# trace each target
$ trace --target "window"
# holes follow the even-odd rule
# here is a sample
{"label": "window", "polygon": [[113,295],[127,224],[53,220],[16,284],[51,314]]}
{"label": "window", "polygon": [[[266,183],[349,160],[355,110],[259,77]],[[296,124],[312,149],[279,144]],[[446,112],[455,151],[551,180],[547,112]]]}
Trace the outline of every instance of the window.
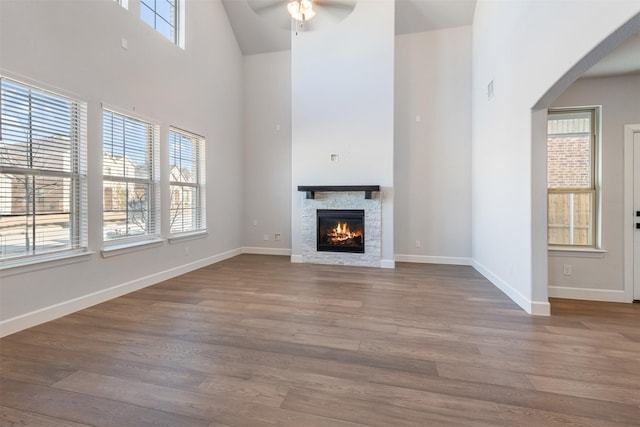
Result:
{"label": "window", "polygon": [[204,138],[176,129],[171,129],[169,136],[170,182],[170,233],[174,234],[200,231],[205,228],[205,214],[204,191],[205,176],[204,169]]}
{"label": "window", "polygon": [[159,224],[158,170],[157,166],[158,152],[157,129],[152,124],[104,109],[103,114],[103,230],[105,242],[116,242],[142,240],[159,236]]}
{"label": "window", "polygon": [[169,40],[175,43],[178,43],[177,36],[177,13],[178,9],[177,4],[177,0],[141,0],[140,5],[140,16],[143,21],[156,30]]}
{"label": "window", "polygon": [[128,9],[128,0],[114,0],[114,2],[118,4],[124,8],[124,9]]}
{"label": "window", "polygon": [[87,245],[86,148],[86,107],[84,103],[3,78],[0,81],[1,94],[0,101],[0,260],[4,261],[37,256],[62,251],[85,249]]}
{"label": "window", "polygon": [[597,220],[596,215],[598,199],[596,176],[598,143],[597,131],[598,115],[598,108],[583,108],[579,109],[570,109],[550,110],[548,115],[547,160],[548,204],[548,245],[596,247],[596,230]]}

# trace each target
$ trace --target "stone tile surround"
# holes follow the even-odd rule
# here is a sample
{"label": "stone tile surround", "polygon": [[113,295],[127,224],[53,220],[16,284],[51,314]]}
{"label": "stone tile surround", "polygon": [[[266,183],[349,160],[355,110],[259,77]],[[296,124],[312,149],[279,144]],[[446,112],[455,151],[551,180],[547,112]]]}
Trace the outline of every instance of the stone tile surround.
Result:
{"label": "stone tile surround", "polygon": [[[381,266],[381,197],[380,192],[374,192],[371,199],[365,199],[363,191],[354,191],[352,192],[316,192],[314,199],[303,199],[302,208],[302,215],[301,250],[302,262],[309,263],[379,267]],[[355,253],[333,252],[320,252],[316,251],[317,215],[317,209],[363,209],[365,213],[365,253],[361,254]]]}

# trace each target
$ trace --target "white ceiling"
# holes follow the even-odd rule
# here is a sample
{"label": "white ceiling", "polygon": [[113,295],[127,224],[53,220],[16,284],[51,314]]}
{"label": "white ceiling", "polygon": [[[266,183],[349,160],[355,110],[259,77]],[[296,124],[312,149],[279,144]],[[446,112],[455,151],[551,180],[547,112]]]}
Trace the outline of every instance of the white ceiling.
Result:
{"label": "white ceiling", "polygon": [[606,77],[633,74],[640,74],[640,33],[633,35],[625,42],[582,75],[583,78],[600,77]]}
{"label": "white ceiling", "polygon": [[[286,10],[286,5],[289,0],[222,0],[223,4],[241,50],[244,55],[248,55],[285,50],[289,50],[291,44],[292,22]],[[472,24],[476,4],[476,0],[395,0],[395,34],[407,34],[468,25]],[[585,78],[623,75],[640,73],[640,34],[636,34],[584,74]],[[315,20],[319,25],[323,20],[322,0],[312,0],[319,5],[314,8],[318,14],[307,24],[310,29]],[[276,6],[268,8],[268,12],[257,13],[249,6],[273,5],[278,2],[282,4],[281,8]],[[318,25],[328,31],[330,26]],[[324,0],[338,3],[343,0]]]}
{"label": "white ceiling", "polygon": [[[286,10],[287,0],[282,0],[281,13],[275,8],[259,15],[248,5],[260,3],[268,4],[279,0],[222,0],[222,2],[243,54],[247,55],[285,50],[290,50],[291,34],[291,20]],[[396,34],[405,34],[468,25],[472,24],[476,0],[396,0],[395,21]],[[322,19],[322,5],[315,8],[317,14],[314,20]]]}

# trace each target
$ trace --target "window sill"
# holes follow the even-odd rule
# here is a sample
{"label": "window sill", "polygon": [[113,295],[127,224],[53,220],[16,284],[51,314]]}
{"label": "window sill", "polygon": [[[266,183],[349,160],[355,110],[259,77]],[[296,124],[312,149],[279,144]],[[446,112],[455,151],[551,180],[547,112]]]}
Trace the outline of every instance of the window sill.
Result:
{"label": "window sill", "polygon": [[0,278],[4,278],[10,276],[28,273],[36,271],[64,266],[87,261],[96,252],[91,252],[83,249],[55,254],[39,256],[12,261],[7,261],[0,264]]}
{"label": "window sill", "polygon": [[548,255],[554,257],[571,257],[594,258],[603,258],[608,251],[603,249],[589,248],[563,247],[548,247]]}
{"label": "window sill", "polygon": [[168,238],[169,244],[173,244],[181,242],[186,241],[202,238],[208,236],[208,232],[205,228],[205,230],[201,230],[196,232],[180,234],[174,235]]}
{"label": "window sill", "polygon": [[132,242],[125,243],[116,245],[111,245],[106,247],[102,249],[101,254],[103,258],[108,258],[121,255],[156,247],[162,246],[164,242],[164,239],[157,238],[157,239]]}

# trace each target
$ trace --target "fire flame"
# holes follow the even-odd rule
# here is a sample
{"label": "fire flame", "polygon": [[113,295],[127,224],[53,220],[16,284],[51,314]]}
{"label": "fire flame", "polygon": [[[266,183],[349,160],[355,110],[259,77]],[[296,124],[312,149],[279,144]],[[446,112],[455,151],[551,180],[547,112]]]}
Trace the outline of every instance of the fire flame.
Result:
{"label": "fire flame", "polygon": [[362,237],[361,231],[351,232],[346,222],[342,223],[338,222],[337,226],[327,233],[330,243],[334,244],[346,241],[352,239]]}

